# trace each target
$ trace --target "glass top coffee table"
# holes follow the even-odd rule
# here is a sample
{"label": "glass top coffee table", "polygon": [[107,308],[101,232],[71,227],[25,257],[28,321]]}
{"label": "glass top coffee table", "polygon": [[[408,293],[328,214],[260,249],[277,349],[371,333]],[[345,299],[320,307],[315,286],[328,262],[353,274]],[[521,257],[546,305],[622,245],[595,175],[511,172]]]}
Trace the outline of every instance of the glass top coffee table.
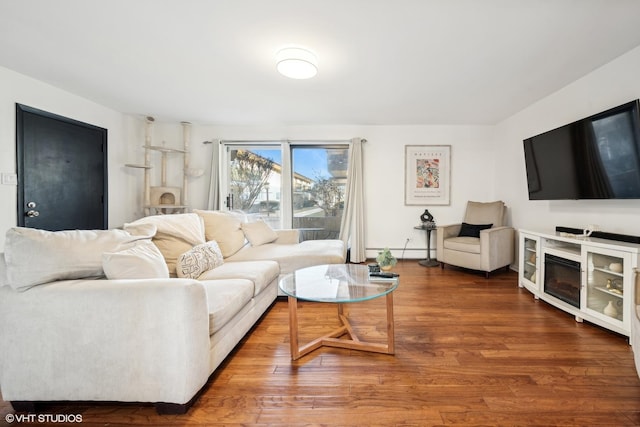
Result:
{"label": "glass top coffee table", "polygon": [[[399,284],[399,278],[383,279],[369,276],[369,271],[367,265],[347,264],[329,264],[300,269],[282,278],[279,283],[279,287],[288,297],[291,357],[294,361],[322,346],[334,347],[388,354],[394,354],[394,336],[393,293]],[[387,326],[387,344],[366,342],[359,339],[355,334],[344,311],[343,304],[350,303],[356,303],[386,296]],[[322,303],[336,303],[341,326],[333,331],[302,346],[298,342],[298,323],[297,306],[298,300]]]}

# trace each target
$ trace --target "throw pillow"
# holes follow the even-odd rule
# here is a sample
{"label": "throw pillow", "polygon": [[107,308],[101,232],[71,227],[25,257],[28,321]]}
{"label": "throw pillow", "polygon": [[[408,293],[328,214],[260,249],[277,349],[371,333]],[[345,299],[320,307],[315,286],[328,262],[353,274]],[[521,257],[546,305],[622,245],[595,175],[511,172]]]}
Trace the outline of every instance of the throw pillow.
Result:
{"label": "throw pillow", "polygon": [[216,241],[211,241],[204,244],[198,245],[183,254],[178,258],[176,268],[177,276],[181,278],[189,278],[196,279],[205,272],[213,269],[223,264],[223,257],[219,246]]}
{"label": "throw pillow", "polygon": [[482,230],[491,228],[494,224],[469,224],[463,222],[459,233],[458,237],[473,237],[480,238],[480,231]]}
{"label": "throw pillow", "polygon": [[107,230],[78,230],[50,231],[19,227],[15,227],[8,230],[6,234],[5,252],[6,272],[8,283],[13,289],[25,289],[36,285],[55,281],[86,278],[103,277],[102,258],[102,253],[121,250],[132,246],[136,241],[149,238],[151,236],[134,236],[127,232],[119,229]]}
{"label": "throw pillow", "polygon": [[261,219],[258,220],[250,223],[243,223],[241,226],[242,231],[249,242],[252,246],[258,246],[269,243],[274,242],[278,237],[277,233],[267,224]]}
{"label": "throw pillow", "polygon": [[133,247],[116,252],[105,252],[102,256],[102,264],[104,272],[107,278],[112,280],[125,279],[140,279],[163,278],[169,278],[169,271],[162,254],[151,240],[143,240],[136,243]]}
{"label": "throw pillow", "polygon": [[191,213],[184,214],[159,215],[144,217],[132,223],[125,224],[124,229],[128,231],[133,229],[138,230],[142,225],[153,224],[157,229],[152,241],[158,248],[162,254],[169,269],[170,275],[176,276],[176,262],[178,257],[183,253],[189,250],[194,246],[200,244],[205,243],[204,230],[204,226],[202,220],[198,215]]}
{"label": "throw pillow", "polygon": [[195,210],[193,211],[204,220],[204,225],[206,241],[216,241],[221,249],[222,255],[226,258],[235,254],[246,244],[245,236],[241,228],[241,224],[247,219],[242,215],[230,212]]}

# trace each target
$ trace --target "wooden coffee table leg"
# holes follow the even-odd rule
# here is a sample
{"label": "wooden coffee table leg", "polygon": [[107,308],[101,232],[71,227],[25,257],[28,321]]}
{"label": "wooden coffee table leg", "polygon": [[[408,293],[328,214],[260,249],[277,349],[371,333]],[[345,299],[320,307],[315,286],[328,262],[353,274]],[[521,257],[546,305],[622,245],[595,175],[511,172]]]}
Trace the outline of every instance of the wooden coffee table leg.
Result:
{"label": "wooden coffee table leg", "polygon": [[297,360],[300,356],[298,342],[298,329],[297,306],[297,299],[290,296],[288,297],[289,317],[290,343],[291,355],[293,360]]}
{"label": "wooden coffee table leg", "polygon": [[394,324],[393,299],[393,292],[391,292],[386,295],[387,325],[388,354],[395,354]]}

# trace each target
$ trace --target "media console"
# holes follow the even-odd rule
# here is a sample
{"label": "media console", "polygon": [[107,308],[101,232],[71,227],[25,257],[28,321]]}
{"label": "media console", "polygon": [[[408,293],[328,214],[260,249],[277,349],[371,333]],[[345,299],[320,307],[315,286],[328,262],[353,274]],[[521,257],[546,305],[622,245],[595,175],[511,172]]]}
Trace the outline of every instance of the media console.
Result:
{"label": "media console", "polygon": [[528,289],[536,299],[541,299],[554,306],[575,316],[576,322],[585,320],[626,336],[631,336],[631,317],[635,312],[633,297],[635,272],[640,263],[640,244],[593,237],[585,237],[564,232],[546,233],[523,230],[519,230],[519,286]]}

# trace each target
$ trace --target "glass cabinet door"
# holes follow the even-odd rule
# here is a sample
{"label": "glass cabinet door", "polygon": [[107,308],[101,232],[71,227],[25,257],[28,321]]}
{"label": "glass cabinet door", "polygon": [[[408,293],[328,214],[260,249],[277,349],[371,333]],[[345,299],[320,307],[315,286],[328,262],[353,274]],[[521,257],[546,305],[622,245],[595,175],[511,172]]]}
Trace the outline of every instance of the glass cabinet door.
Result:
{"label": "glass cabinet door", "polygon": [[614,324],[621,322],[627,323],[627,317],[625,299],[625,294],[630,278],[626,277],[630,272],[630,257],[627,253],[611,252],[604,250],[585,247],[586,265],[583,292],[584,309],[604,320],[609,321]]}
{"label": "glass cabinet door", "polygon": [[539,274],[539,261],[538,256],[539,244],[538,239],[522,233],[520,241],[520,252],[521,256],[519,268],[520,272],[520,285],[525,287],[537,296],[538,288],[539,290],[538,282],[540,281]]}

